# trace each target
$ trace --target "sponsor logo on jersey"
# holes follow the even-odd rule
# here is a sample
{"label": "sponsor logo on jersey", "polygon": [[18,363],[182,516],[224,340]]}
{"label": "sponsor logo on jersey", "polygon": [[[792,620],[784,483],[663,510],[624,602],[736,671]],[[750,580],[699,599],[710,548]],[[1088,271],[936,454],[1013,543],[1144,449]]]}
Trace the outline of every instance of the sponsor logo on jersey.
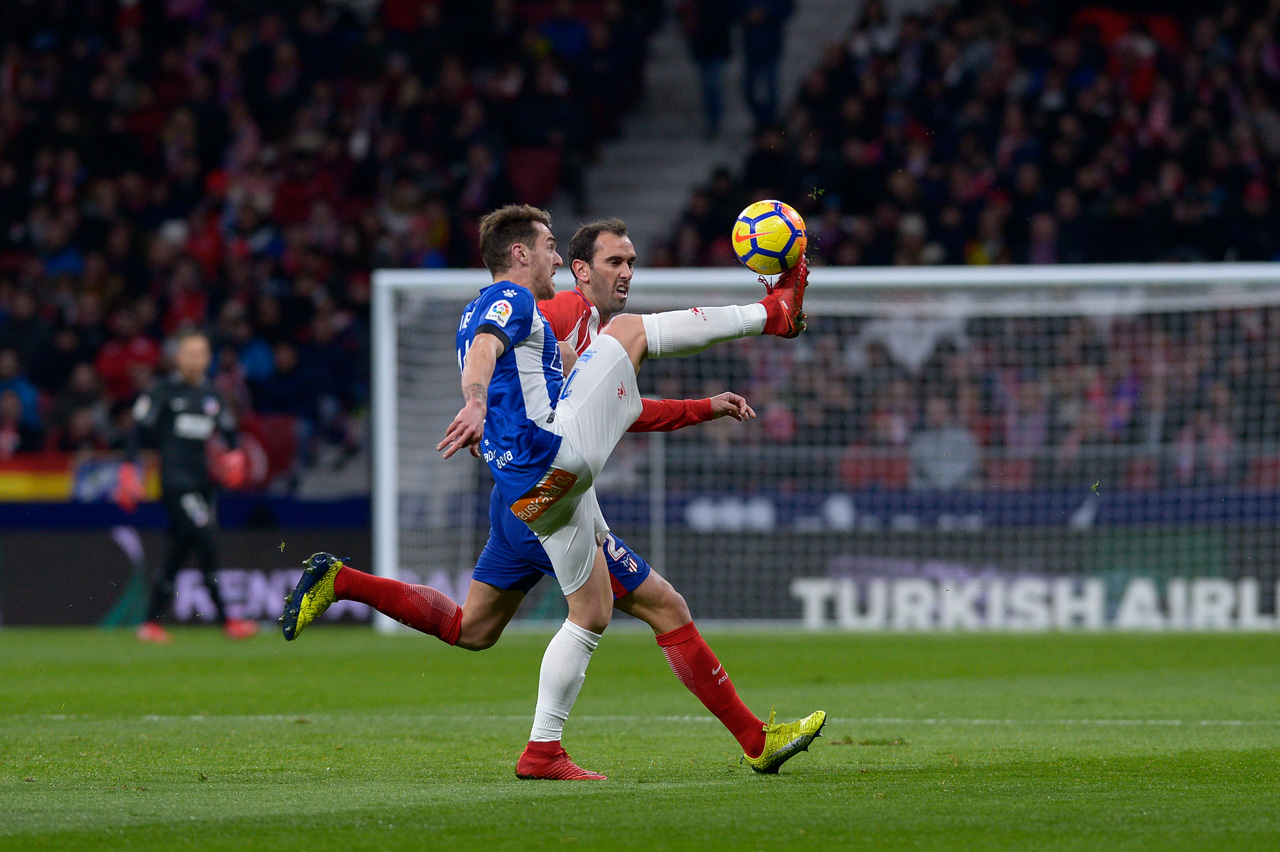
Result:
{"label": "sponsor logo on jersey", "polygon": [[174,434],[182,438],[197,440],[206,440],[211,436],[215,425],[212,418],[203,414],[184,412],[174,417],[173,428]]}
{"label": "sponsor logo on jersey", "polygon": [[495,450],[488,450],[483,453],[483,457],[485,461],[491,464],[495,464],[500,470],[513,460],[514,456],[510,450],[500,453]]}
{"label": "sponsor logo on jersey", "polygon": [[504,299],[494,302],[490,307],[484,316],[484,320],[493,322],[502,327],[505,327],[513,312],[512,304]]}
{"label": "sponsor logo on jersey", "polygon": [[507,289],[502,291],[504,296],[508,298],[512,298],[516,296],[516,291],[512,289]]}
{"label": "sponsor logo on jersey", "polygon": [[561,469],[551,468],[531,490],[510,506],[511,511],[522,521],[529,523],[535,520],[560,499],[565,496],[578,480],[577,476]]}

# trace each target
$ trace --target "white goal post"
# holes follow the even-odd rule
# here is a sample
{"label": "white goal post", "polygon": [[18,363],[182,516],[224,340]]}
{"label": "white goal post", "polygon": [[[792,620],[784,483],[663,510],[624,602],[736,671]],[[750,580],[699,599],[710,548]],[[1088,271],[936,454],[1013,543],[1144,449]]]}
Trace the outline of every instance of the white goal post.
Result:
{"label": "white goal post", "polygon": [[[741,391],[762,415],[754,425],[710,424],[663,436],[628,436],[601,480],[602,505],[637,550],[684,591],[696,616],[724,619],[800,619],[811,626],[908,629],[1175,628],[1273,628],[1275,618],[1280,432],[1280,344],[1280,265],[1265,263],[813,269],[806,301],[810,330],[797,341],[760,340],[714,347],[680,367],[653,360],[641,372],[642,393],[698,397],[719,389]],[[373,570],[384,576],[408,574],[459,596],[487,533],[488,471],[470,457],[441,461],[434,448],[461,402],[453,340],[462,307],[491,281],[485,270],[383,270],[373,275]],[[627,309],[635,312],[757,301],[763,288],[745,269],[638,269]],[[525,608],[547,618],[558,612],[555,595],[532,596]],[[706,541],[735,542],[723,558]]]}

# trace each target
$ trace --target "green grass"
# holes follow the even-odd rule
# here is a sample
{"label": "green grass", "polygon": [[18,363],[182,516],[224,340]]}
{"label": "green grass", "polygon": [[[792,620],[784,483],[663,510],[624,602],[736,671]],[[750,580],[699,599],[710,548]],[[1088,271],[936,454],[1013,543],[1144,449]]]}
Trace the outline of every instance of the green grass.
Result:
{"label": "green grass", "polygon": [[824,707],[831,717],[823,738],[774,777],[756,776],[739,763],[734,741],[673,678],[651,638],[632,631],[605,636],[566,732],[566,746],[579,763],[610,775],[605,783],[519,782],[513,776],[513,763],[527,736],[546,633],[513,633],[483,655],[462,652],[417,635],[382,637],[360,629],[316,629],[289,645],[273,634],[235,645],[210,630],[179,630],[171,647],[141,647],[122,631],[0,630],[0,849],[313,850],[457,849],[760,850],[1274,850],[1280,847],[1280,635],[1040,635],[918,636],[715,632],[708,637],[752,709],[790,718]]}

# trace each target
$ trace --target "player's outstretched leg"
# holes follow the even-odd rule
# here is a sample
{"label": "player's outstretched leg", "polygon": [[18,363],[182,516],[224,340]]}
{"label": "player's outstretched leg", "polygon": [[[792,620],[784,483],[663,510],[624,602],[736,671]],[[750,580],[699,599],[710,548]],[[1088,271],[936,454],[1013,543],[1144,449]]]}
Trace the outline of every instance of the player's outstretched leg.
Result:
{"label": "player's outstretched leg", "polygon": [[767,296],[757,304],[705,307],[640,315],[621,315],[614,317],[601,333],[619,339],[637,367],[644,357],[679,357],[694,354],[712,345],[734,339],[761,334],[791,338],[798,336],[804,329],[803,298],[808,282],[807,260],[802,256],[796,266],[786,272],[772,285],[767,285]]}
{"label": "player's outstretched leg", "polygon": [[286,600],[285,610],[281,620],[286,640],[291,640],[337,600],[352,600],[366,604],[405,625],[438,638],[450,645],[457,644],[462,621],[462,609],[446,594],[430,587],[406,583],[357,571],[332,554],[321,552],[312,555],[303,563],[306,567],[297,585]]}
{"label": "player's outstretched leg", "polygon": [[744,758],[754,771],[763,774],[776,774],[781,766],[792,757],[802,751],[807,751],[812,740],[818,736],[826,720],[825,711],[819,710],[806,717],[795,721],[777,724],[773,723],[775,715],[771,710],[769,721],[764,727],[765,739],[764,749],[759,756],[754,758],[744,754]]}

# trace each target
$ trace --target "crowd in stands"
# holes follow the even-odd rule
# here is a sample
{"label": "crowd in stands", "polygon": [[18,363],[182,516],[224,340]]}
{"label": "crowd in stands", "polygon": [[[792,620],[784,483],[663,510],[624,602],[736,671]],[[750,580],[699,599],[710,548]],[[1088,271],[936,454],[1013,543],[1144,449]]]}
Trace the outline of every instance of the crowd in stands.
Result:
{"label": "crowd in stands", "polygon": [[[942,2],[924,14],[893,15],[885,2],[869,0],[845,38],[826,47],[783,122],[761,128],[740,173],[721,168],[693,196],[659,261],[682,266],[736,264],[725,223],[754,198],[782,198],[800,209],[809,224],[811,263],[841,265],[1013,264],[1022,263],[1280,260],[1280,3],[1173,4],[1167,15],[1037,2]],[[1247,448],[1280,442],[1279,314],[1256,310],[1139,316],[1101,329],[1084,320],[963,322],[922,358],[903,358],[874,321],[834,320],[811,324],[809,360],[737,372],[738,388],[765,414],[746,442],[845,447],[842,464],[826,463],[825,478],[861,487],[1022,488],[1051,483],[1093,484],[1101,477],[1113,486],[1277,484],[1273,462],[1253,459]],[[712,376],[672,367],[666,391],[686,393]],[[933,333],[923,325],[905,331],[915,343]],[[766,357],[747,348],[740,359],[747,365]]]}
{"label": "crowd in stands", "polygon": [[641,388],[650,396],[701,396],[731,389],[747,397],[760,416],[751,423],[720,422],[676,433],[671,439],[687,475],[676,481],[724,483],[723,457],[752,455],[741,486],[754,488],[763,477],[813,486],[937,490],[968,489],[1024,490],[1036,487],[1125,488],[1239,486],[1280,488],[1280,308],[1206,309],[1185,312],[1140,314],[1110,318],[893,319],[827,318],[815,321],[798,344],[783,347],[752,339],[686,360],[657,361],[647,365]]}
{"label": "crowd in stands", "polygon": [[[215,382],[265,444],[288,433],[288,465],[308,464],[322,445],[354,451],[363,439],[358,414],[368,402],[369,273],[373,268],[475,266],[477,217],[510,200],[585,207],[583,169],[642,93],[645,44],[664,13],[661,0],[260,0],[14,0],[0,4],[0,462],[23,453],[110,451],[129,427],[131,402],[166,367],[166,340],[180,328],[203,327],[215,343]],[[923,14],[894,15],[883,1],[867,0],[847,37],[827,47],[779,123],[762,81],[754,146],[740,173],[721,169],[694,196],[669,242],[647,264],[734,265],[727,225],[750,199],[783,197],[807,217],[813,263],[897,265],[1280,259],[1280,2],[1176,4],[1164,13],[1133,13],[1030,0],[941,3]],[[1201,485],[1258,480],[1245,448],[1280,438],[1280,315],[1273,310],[1153,314],[1103,327],[1080,319],[970,322],[939,332],[929,353],[906,358],[893,344],[904,332],[873,321],[821,318],[789,353],[754,341],[651,370],[652,389],[668,397],[740,390],[763,416],[754,424],[715,423],[673,439],[713,462],[720,447],[826,448],[806,456],[836,483],[856,487],[1025,487],[1051,481],[1094,481],[1108,448],[1127,447],[1112,483]],[[723,63],[721,32],[697,59]],[[781,21],[790,2],[757,5]]]}
{"label": "crowd in stands", "polygon": [[826,47],[782,123],[761,128],[740,173],[722,170],[694,194],[661,260],[676,266],[732,264],[725,225],[751,199],[777,197],[796,206],[809,223],[814,261],[842,265],[882,265],[1259,260],[1280,259],[1277,197],[1280,193],[1280,4],[1228,2],[1181,14],[1136,14],[1047,2],[940,2],[926,14],[889,15],[883,0],[868,0],[847,37]]}
{"label": "crowd in stands", "polygon": [[14,0],[0,4],[0,460],[34,450],[103,450],[117,445],[129,422],[130,402],[166,366],[165,339],[185,326],[207,329],[214,343],[216,380],[247,424],[272,417],[265,438],[296,427],[297,455],[304,463],[318,441],[353,449],[361,438],[351,416],[367,402],[369,275],[375,267],[477,266],[475,230],[479,215],[512,200],[544,204],[561,191],[582,206],[581,171],[600,141],[616,133],[619,114],[640,96],[644,47],[662,6],[657,0],[532,2],[459,0],[260,0],[253,2],[198,0]]}

